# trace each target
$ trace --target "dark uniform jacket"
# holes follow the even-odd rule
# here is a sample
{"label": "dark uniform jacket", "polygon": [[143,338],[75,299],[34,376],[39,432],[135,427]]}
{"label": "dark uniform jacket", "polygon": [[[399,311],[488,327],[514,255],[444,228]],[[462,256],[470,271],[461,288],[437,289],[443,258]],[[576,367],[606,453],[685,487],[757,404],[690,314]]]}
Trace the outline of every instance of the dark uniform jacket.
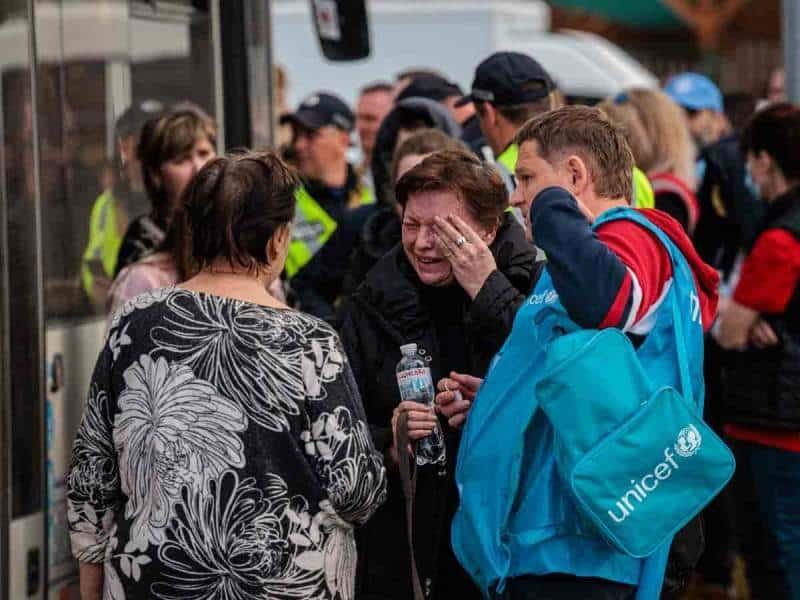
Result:
{"label": "dark uniform jacket", "polygon": [[291,280],[291,286],[296,298],[299,309],[336,325],[335,316],[336,312],[335,305],[342,292],[342,283],[347,272],[351,254],[360,237],[363,226],[376,209],[375,204],[360,204],[361,196],[360,178],[353,167],[348,164],[348,176],[344,187],[337,190],[332,189],[319,182],[311,180],[304,182],[306,190],[337,224],[337,229],[324,245],[313,257]]}

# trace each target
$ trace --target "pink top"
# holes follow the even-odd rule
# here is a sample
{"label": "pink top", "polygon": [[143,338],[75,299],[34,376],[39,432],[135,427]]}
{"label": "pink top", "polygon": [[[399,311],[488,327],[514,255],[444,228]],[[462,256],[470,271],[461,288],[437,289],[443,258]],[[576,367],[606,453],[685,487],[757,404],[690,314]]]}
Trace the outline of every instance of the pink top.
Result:
{"label": "pink top", "polygon": [[109,311],[108,316],[109,320],[128,300],[148,291],[178,284],[178,273],[173,259],[167,252],[158,252],[147,256],[139,261],[122,269],[110,288],[108,302]]}

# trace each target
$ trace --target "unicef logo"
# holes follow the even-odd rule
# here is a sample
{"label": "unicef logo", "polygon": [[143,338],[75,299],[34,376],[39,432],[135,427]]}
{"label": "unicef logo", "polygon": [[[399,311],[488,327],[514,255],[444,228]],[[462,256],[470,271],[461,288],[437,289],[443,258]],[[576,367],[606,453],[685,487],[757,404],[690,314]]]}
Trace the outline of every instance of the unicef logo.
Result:
{"label": "unicef logo", "polygon": [[693,425],[689,425],[679,432],[675,446],[675,450],[678,455],[684,458],[689,458],[697,453],[702,443],[702,437],[697,428]]}
{"label": "unicef logo", "polygon": [[527,302],[531,305],[551,304],[554,303],[559,299],[559,295],[556,291],[551,289],[541,293],[534,293]]}

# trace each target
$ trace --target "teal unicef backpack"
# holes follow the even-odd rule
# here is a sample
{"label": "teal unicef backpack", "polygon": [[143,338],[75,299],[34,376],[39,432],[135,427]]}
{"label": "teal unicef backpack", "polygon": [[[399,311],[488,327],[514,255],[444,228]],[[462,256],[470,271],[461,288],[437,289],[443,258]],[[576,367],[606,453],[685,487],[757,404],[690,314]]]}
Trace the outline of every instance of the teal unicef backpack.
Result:
{"label": "teal unicef backpack", "polygon": [[[604,538],[623,553],[637,558],[648,557],[667,542],[722,490],[733,475],[735,464],[730,450],[704,422],[695,403],[689,402],[673,387],[653,388],[628,337],[615,328],[600,331],[586,330],[557,337],[548,346],[544,374],[536,388],[536,396],[555,433],[556,464],[560,475],[585,516]],[[671,303],[682,389],[691,397],[691,388],[677,294],[673,290],[665,301]]]}

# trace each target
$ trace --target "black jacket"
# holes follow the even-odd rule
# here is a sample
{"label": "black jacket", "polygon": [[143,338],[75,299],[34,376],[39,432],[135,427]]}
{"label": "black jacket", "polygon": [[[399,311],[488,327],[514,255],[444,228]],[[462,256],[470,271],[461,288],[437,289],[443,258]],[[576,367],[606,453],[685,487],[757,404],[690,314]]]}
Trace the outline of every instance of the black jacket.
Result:
{"label": "black jacket", "polygon": [[746,165],[740,149],[738,136],[731,135],[704,149],[700,156],[706,165],[705,174],[697,192],[700,214],[693,240],[700,256],[707,262],[722,272],[724,281],[728,279],[740,250],[747,249],[752,245],[762,223],[764,203],[755,198],[747,184]]}
{"label": "black jacket", "polygon": [[488,143],[480,127],[480,122],[477,114],[474,114],[461,124],[462,128],[461,140],[477,155],[483,160],[487,160],[484,151],[488,147]]}
{"label": "black jacket", "polygon": [[166,236],[166,227],[164,223],[159,223],[149,215],[143,215],[134,219],[129,225],[123,237],[118,254],[114,275],[115,279],[119,275],[120,271],[126,267],[139,261],[157,250],[162,244]]}
{"label": "black jacket", "polygon": [[[761,317],[768,322],[780,340],[778,345],[763,349],[751,347],[744,352],[729,352],[726,373],[726,385],[724,418],[726,422],[745,426],[800,431],[800,287],[798,285],[783,314],[762,313]],[[800,187],[796,187],[769,204],[762,233],[771,230],[782,229],[787,231],[800,241]]]}
{"label": "black jacket", "polygon": [[348,166],[348,174],[344,189],[336,193],[319,182],[313,181],[304,182],[306,190],[326,211],[337,224],[337,229],[322,248],[313,257],[291,280],[291,287],[296,296],[298,309],[335,324],[335,305],[342,292],[342,285],[354,247],[360,238],[362,228],[368,219],[376,210],[375,204],[360,205],[361,186],[359,177],[352,166]]}
{"label": "black jacket", "polygon": [[[400,399],[395,377],[395,367],[401,356],[399,346],[412,342],[425,352],[435,381],[453,370],[483,377],[494,354],[500,349],[512,327],[514,316],[540,274],[542,264],[535,262],[536,250],[525,238],[523,228],[507,213],[491,248],[498,266],[472,302],[457,284],[443,289],[422,285],[399,244],[379,261],[347,304],[341,336],[358,384],[376,447],[385,453],[392,445],[391,421],[392,413]],[[432,598],[479,598],[479,594],[457,564],[450,548],[450,522],[457,506],[454,472],[460,434],[442,421],[447,449],[447,468],[425,467],[419,469],[415,511],[415,546],[417,562],[423,586]],[[358,599],[395,598],[405,600],[412,597],[410,565],[406,539],[404,501],[396,469],[389,478],[389,496],[386,504],[357,535],[359,560]]]}
{"label": "black jacket", "polygon": [[342,298],[349,298],[364,280],[369,272],[377,263],[380,259],[400,243],[402,234],[401,221],[393,206],[384,206],[377,209],[369,218],[363,227],[359,241],[350,259],[349,266],[342,287]]}

